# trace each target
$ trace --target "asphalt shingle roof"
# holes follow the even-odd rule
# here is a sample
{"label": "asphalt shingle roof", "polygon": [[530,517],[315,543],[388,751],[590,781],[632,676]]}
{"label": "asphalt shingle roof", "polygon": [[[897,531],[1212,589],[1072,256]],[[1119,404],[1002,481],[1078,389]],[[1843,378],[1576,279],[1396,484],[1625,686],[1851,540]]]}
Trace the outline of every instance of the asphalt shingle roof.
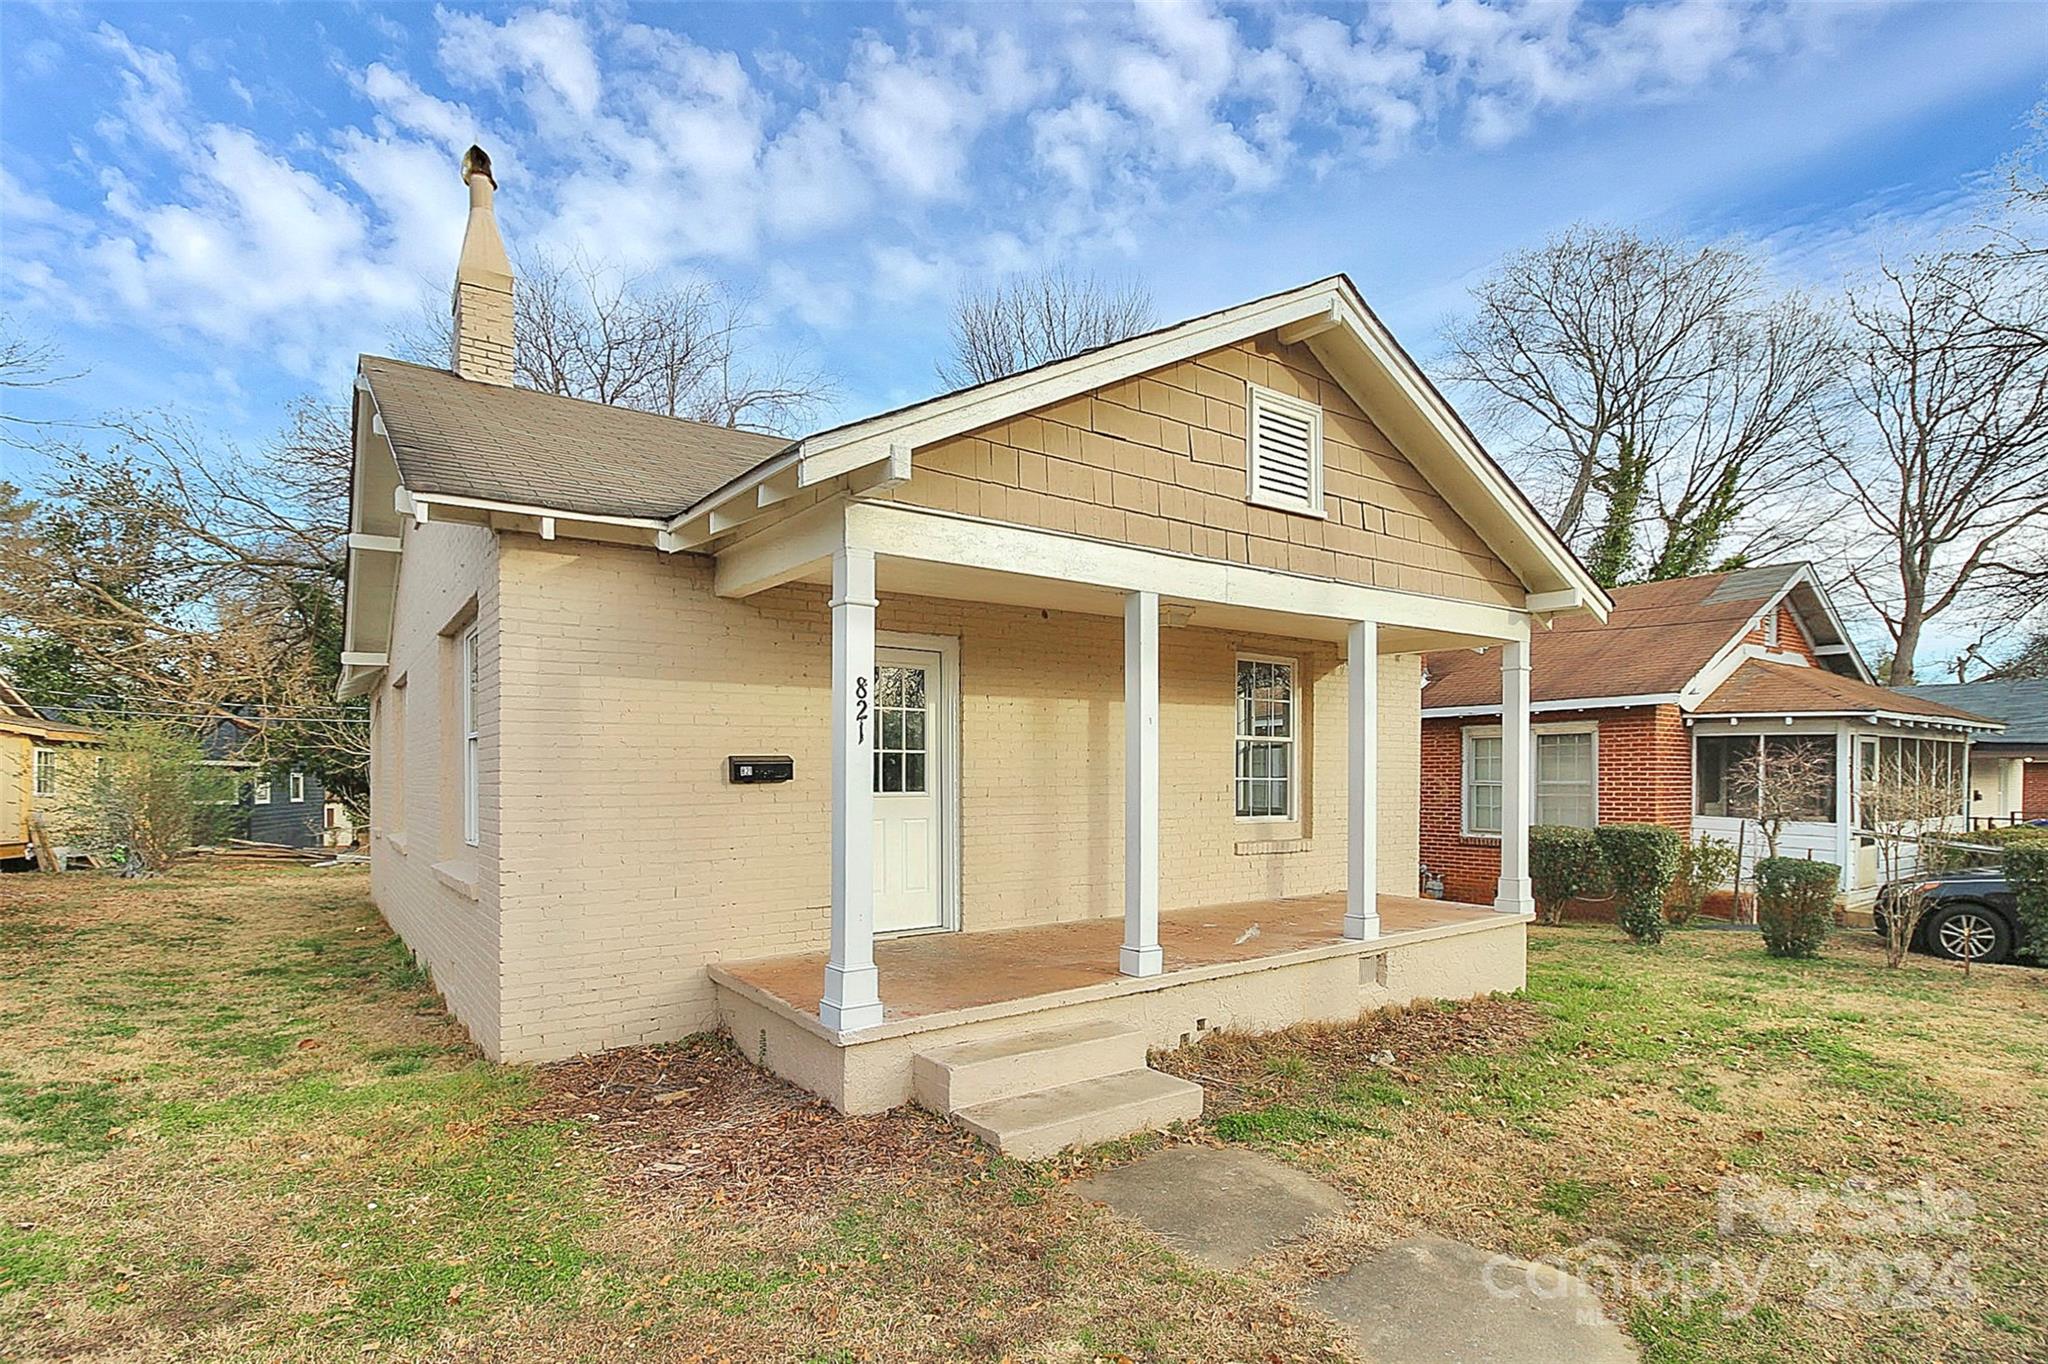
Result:
{"label": "asphalt shingle roof", "polygon": [[[1789,564],[1626,586],[1612,590],[1613,610],[1606,625],[1583,613],[1560,618],[1531,638],[1532,700],[1538,702],[1678,693],[1803,567]],[[1461,650],[1433,653],[1426,658],[1430,681],[1423,694],[1424,708],[1468,707],[1500,704],[1499,654]]]}
{"label": "asphalt shingle roof", "polygon": [[1992,718],[1813,667],[1751,659],[1743,663],[1699,705],[1697,715],[1877,712],[1984,723]]}
{"label": "asphalt shingle roof", "polygon": [[788,438],[728,428],[520,388],[465,380],[450,371],[367,355],[360,362],[396,456],[404,486],[414,492],[468,497],[598,515],[667,518],[790,446]]}
{"label": "asphalt shingle roof", "polygon": [[2048,679],[2013,679],[1954,684],[1919,684],[1893,689],[1900,694],[1957,706],[2005,723],[2005,731],[1987,741],[2002,747],[2016,745],[2048,745]]}

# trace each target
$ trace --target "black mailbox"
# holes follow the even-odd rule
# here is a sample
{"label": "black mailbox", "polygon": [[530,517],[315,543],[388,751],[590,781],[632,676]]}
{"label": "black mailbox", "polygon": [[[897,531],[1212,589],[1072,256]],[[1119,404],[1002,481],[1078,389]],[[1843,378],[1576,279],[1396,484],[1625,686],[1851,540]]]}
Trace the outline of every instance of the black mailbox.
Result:
{"label": "black mailbox", "polygon": [[787,755],[736,755],[728,757],[728,780],[734,784],[758,784],[787,782],[793,779],[793,759]]}

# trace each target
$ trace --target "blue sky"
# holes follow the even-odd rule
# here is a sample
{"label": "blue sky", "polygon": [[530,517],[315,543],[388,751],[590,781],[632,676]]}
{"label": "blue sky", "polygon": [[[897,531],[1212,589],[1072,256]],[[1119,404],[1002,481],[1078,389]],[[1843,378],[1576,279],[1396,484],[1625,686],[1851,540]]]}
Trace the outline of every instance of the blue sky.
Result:
{"label": "blue sky", "polygon": [[[762,351],[801,355],[839,384],[819,424],[926,395],[960,284],[1054,261],[1145,281],[1168,320],[1342,270],[1425,361],[1471,282],[1500,256],[1581,218],[1753,243],[1786,282],[1827,287],[1876,258],[1984,218],[2048,76],[2048,6],[2026,3],[1501,4],[1419,0],[1376,6],[850,5],[50,4],[0,3],[0,302],[15,329],[54,343],[84,379],[12,402],[31,416],[171,407],[207,428],[259,440],[303,391],[340,399],[357,352],[381,350],[445,297],[466,204],[456,158],[475,139],[494,154],[507,239],[663,277],[706,276],[755,298]],[[33,473],[21,452],[0,448],[12,476]]]}

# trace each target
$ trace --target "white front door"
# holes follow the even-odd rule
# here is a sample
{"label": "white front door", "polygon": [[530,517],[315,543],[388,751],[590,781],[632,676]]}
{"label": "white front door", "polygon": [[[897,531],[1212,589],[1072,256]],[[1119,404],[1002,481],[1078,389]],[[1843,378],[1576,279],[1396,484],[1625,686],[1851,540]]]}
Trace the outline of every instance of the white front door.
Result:
{"label": "white front door", "polygon": [[945,926],[944,864],[945,844],[944,765],[952,760],[943,723],[950,679],[945,676],[945,657],[936,650],[882,647],[876,650],[873,870],[876,896],[874,925],[879,933],[937,928]]}

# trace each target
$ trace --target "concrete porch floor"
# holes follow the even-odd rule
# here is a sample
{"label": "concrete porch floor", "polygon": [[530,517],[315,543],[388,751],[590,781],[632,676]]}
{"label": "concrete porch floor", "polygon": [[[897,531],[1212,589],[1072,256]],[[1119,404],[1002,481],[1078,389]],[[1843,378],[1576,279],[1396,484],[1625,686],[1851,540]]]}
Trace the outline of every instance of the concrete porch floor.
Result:
{"label": "concrete porch floor", "polygon": [[[936,933],[878,941],[875,950],[887,1020],[894,1022],[1012,1002],[1126,980],[1116,966],[1124,925],[1120,916],[983,932]],[[1338,893],[1161,911],[1158,929],[1167,973],[1255,960],[1341,943],[1346,896]],[[757,990],[800,1014],[816,1018],[827,955],[816,953],[751,961],[721,963],[715,972]],[[1377,897],[1383,941],[1455,924],[1517,921],[1488,909],[1436,900],[1384,895]]]}

